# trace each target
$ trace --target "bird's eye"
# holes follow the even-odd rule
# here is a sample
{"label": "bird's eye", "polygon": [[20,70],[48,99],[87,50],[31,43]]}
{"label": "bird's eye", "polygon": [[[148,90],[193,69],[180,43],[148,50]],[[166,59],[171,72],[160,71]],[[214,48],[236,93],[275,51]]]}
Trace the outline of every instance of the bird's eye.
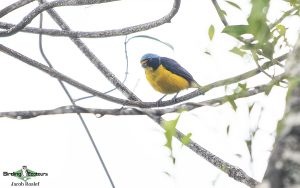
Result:
{"label": "bird's eye", "polygon": [[148,67],[147,66],[147,62],[145,63],[143,63],[142,66],[144,68]]}

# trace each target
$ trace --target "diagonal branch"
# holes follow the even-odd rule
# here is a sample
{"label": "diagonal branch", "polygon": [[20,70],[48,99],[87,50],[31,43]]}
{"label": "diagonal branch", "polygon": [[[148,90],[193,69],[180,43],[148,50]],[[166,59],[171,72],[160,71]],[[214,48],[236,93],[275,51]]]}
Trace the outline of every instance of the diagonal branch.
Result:
{"label": "diagonal branch", "polygon": [[218,15],[224,26],[227,26],[228,24],[228,23],[225,17],[224,12],[220,7],[217,1],[218,0],[212,0],[212,2],[218,14]]}
{"label": "diagonal branch", "polygon": [[40,70],[51,76],[67,83],[75,87],[94,95],[106,100],[120,104],[123,104],[127,102],[126,100],[107,95],[104,94],[89,87],[84,85],[73,79],[68,77],[52,68],[49,67],[42,64],[23,55],[13,50],[8,48],[1,44],[0,45],[0,51],[9,55],[23,62]]}
{"label": "diagonal branch", "polygon": [[[81,39],[73,37],[70,37],[71,40],[90,61],[114,86],[126,96],[129,100],[140,101],[140,99],[123,84],[108,68],[104,65],[88,47],[83,43]],[[65,22],[57,13],[55,10],[51,9],[47,11],[56,23],[64,30],[70,30],[70,28]],[[40,0],[41,2],[45,2],[46,1]]]}

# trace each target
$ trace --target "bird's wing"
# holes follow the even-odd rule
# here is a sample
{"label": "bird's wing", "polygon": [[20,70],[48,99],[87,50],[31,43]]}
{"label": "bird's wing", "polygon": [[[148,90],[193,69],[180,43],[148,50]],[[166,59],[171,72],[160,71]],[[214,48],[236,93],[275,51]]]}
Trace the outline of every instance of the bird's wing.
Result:
{"label": "bird's wing", "polygon": [[166,69],[175,74],[181,76],[187,80],[191,83],[192,82],[194,82],[193,76],[185,69],[179,64],[174,60],[166,57],[160,57],[160,62]]}

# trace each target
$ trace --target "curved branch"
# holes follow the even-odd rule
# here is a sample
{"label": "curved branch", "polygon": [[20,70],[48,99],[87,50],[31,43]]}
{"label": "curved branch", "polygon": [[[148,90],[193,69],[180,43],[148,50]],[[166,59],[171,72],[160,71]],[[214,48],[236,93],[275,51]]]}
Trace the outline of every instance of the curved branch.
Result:
{"label": "curved branch", "polygon": [[68,6],[73,6],[86,5],[99,3],[103,3],[115,1],[117,0],[57,0],[47,3],[41,4],[27,15],[16,25],[13,27],[4,31],[0,31],[0,37],[8,36],[12,35],[16,33],[22,29],[27,25],[39,14],[44,11],[55,7]]}
{"label": "curved branch", "polygon": [[[168,14],[157,20],[150,22],[133,26],[117,29],[94,32],[73,31],[69,30],[57,30],[53,29],[25,28],[25,31],[37,34],[42,34],[54,36],[64,36],[82,38],[99,38],[117,36],[126,35],[130,34],[151,29],[170,22],[172,18],[176,15],[178,11],[180,6],[181,0],[174,0],[174,2],[171,10]],[[55,7],[64,6],[73,6],[97,3],[101,3],[115,1],[117,0],[75,0],[72,1],[68,0],[59,0],[51,2],[42,4],[25,17],[24,17],[22,21],[16,25],[1,23],[2,27],[6,28],[8,30],[0,32],[0,36],[8,36],[14,34],[19,31],[20,31],[27,25],[31,22],[33,18],[43,11],[48,10]]]}
{"label": "curved branch", "polygon": [[32,2],[36,0],[20,0],[12,4],[1,10],[0,11],[0,18],[13,11],[19,8]]}

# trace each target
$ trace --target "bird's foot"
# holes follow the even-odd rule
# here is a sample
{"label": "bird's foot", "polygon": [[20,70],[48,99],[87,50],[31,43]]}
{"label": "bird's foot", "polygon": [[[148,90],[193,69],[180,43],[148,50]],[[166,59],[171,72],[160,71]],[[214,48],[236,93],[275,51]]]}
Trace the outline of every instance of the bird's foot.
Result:
{"label": "bird's foot", "polygon": [[159,107],[161,105],[162,101],[162,99],[166,96],[168,95],[165,95],[162,97],[156,102],[156,106]]}
{"label": "bird's foot", "polygon": [[171,99],[173,103],[176,103],[177,101],[177,96],[175,96]]}
{"label": "bird's foot", "polygon": [[178,91],[172,99],[171,99],[173,103],[177,102],[177,96],[179,93]]}

